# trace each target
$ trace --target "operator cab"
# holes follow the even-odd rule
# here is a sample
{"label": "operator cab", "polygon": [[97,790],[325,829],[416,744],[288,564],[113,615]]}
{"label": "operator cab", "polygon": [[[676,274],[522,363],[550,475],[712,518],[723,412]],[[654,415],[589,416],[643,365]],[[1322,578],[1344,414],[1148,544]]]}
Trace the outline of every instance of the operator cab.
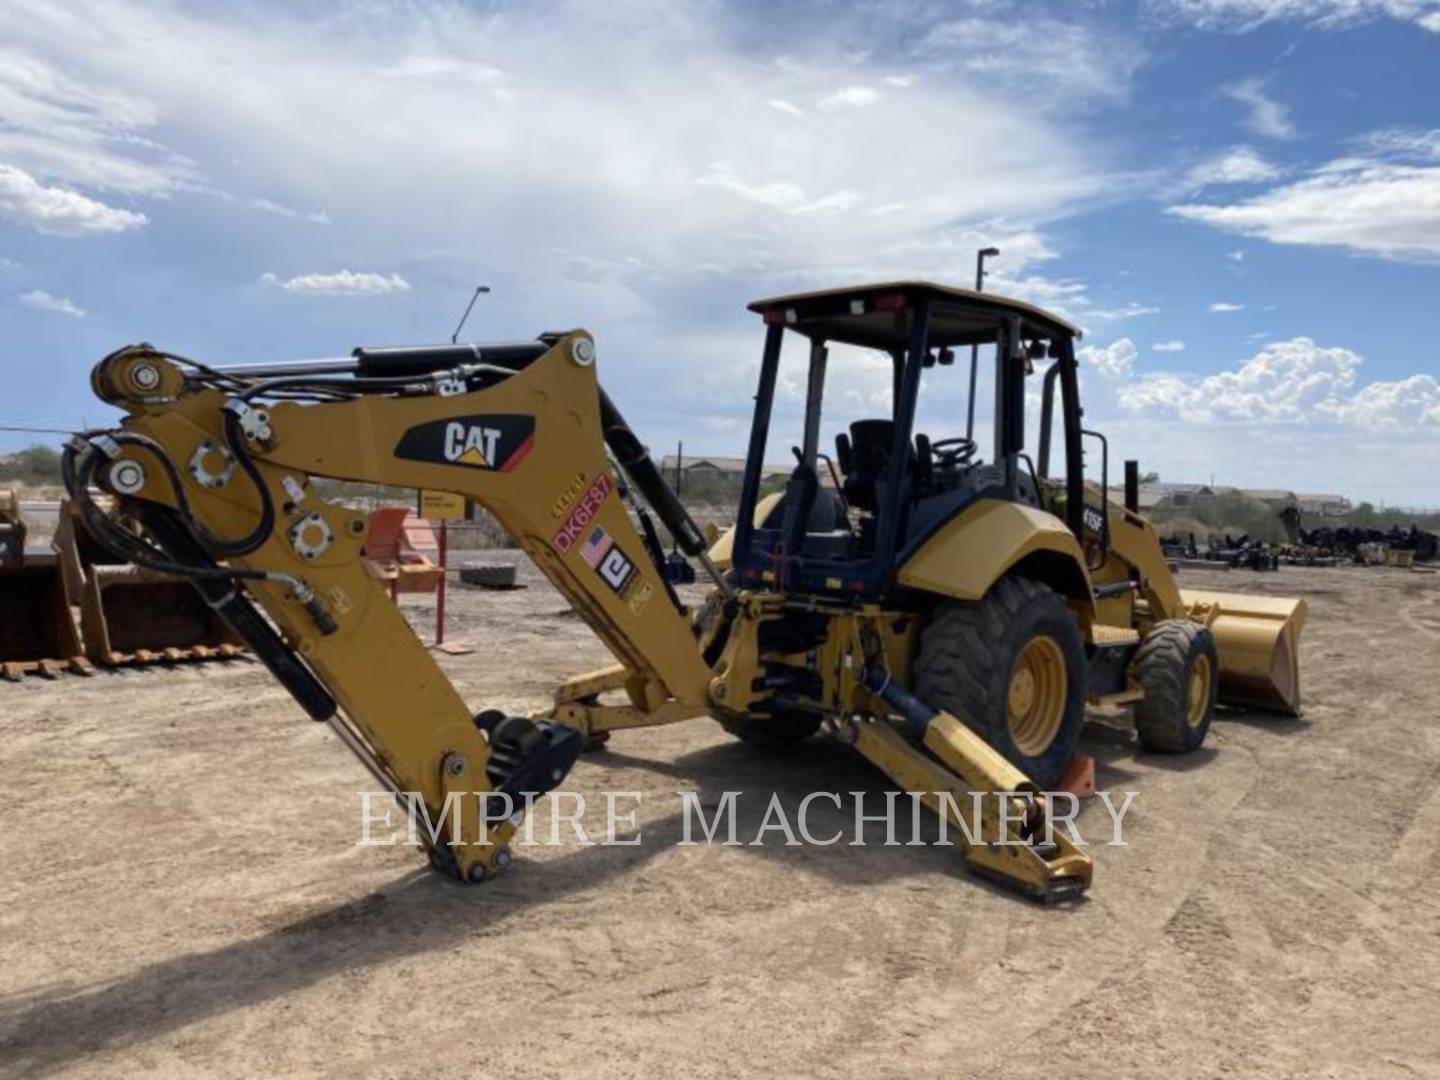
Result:
{"label": "operator cab", "polygon": [[[1044,485],[1056,381],[1061,385],[1067,470],[1062,512],[1078,537],[1083,524],[1080,415],[1073,343],[1081,331],[1046,311],[1000,296],[914,281],[784,296],[750,304],[768,326],[733,552],[733,567],[741,584],[808,593],[841,593],[873,601],[889,593],[894,571],[938,529],[980,498],[997,498],[1052,510],[1054,485]],[[772,425],[782,350],[789,344],[808,353],[802,444],[789,448],[796,462],[779,501],[756,523],[767,440]],[[861,349],[864,367],[888,366],[892,376],[889,415],[854,418],[835,434],[833,456],[820,445],[831,346],[843,346],[846,357]],[[961,391],[969,378],[968,415],[931,417],[944,430],[915,431],[921,384],[942,378]],[[980,348],[994,353],[994,443],[986,454],[976,440],[974,405]],[[1025,452],[1025,378],[1047,362],[1039,466]]]}

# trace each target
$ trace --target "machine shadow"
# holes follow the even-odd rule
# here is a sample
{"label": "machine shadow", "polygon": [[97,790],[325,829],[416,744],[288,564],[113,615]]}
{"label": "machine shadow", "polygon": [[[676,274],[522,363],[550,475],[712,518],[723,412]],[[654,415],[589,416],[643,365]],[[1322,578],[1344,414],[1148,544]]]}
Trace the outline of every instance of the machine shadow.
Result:
{"label": "machine shadow", "polygon": [[[70,987],[44,990],[0,1003],[0,1077],[29,1077],[59,1068],[94,1053],[149,1041],[214,1016],[273,1000],[338,975],[452,947],[458,938],[492,930],[517,914],[597,888],[630,873],[684,839],[686,824],[677,794],[674,812],[642,825],[643,845],[584,847],[554,859],[518,859],[513,871],[479,888],[467,887],[425,869],[410,873],[369,894],[293,921],[252,939],[147,965],[120,979],[74,992]],[[897,812],[896,846],[886,846],[886,824],[872,821],[862,827],[863,853],[849,846],[856,834],[852,791],[866,792],[866,813],[881,814],[889,786],[883,775],[838,741],[822,738],[808,743],[803,753],[763,753],[736,742],[699,750],[671,762],[602,751],[607,764],[633,765],[677,778],[677,790],[693,790],[709,818],[727,791],[736,791],[736,834],[745,850],[848,885],[868,885],[917,874],[942,876],[956,886],[1010,896],[1011,892],[967,873],[957,848],[936,845],[937,821],[927,810],[920,816],[922,846],[902,846],[912,838],[908,805]],[[764,822],[771,795],[777,795],[792,827],[798,819],[800,802],[813,791],[837,792],[843,803],[814,799],[807,820],[817,839],[843,834],[832,846],[787,847],[778,829],[766,834],[763,846],[749,846]],[[703,833],[692,826],[692,835],[703,844]]]}
{"label": "machine shadow", "polygon": [[[673,760],[653,759],[607,750],[595,756],[605,764],[646,770],[675,779],[677,813],[643,827],[647,846],[655,836],[663,847],[686,842],[688,825],[679,809],[679,791],[693,791],[706,820],[713,822],[727,794],[735,792],[733,816],[736,845],[751,854],[790,865],[799,872],[823,875],[841,885],[873,885],[916,874],[940,874],[991,890],[993,884],[968,874],[954,841],[955,829],[947,833],[952,844],[943,844],[938,818],[925,808],[916,816],[887,776],[838,739],[822,736],[805,741],[803,748],[760,748],[733,740],[692,751]],[[886,812],[888,793],[896,793],[893,838],[885,820],[857,821],[855,793],[859,792],[865,815],[877,818]],[[776,813],[770,811],[773,796],[799,844],[789,845]],[[822,793],[805,807],[804,820],[816,843],[805,842],[799,830],[802,803],[814,793]],[[689,823],[690,842],[707,843],[698,816]],[[728,829],[715,832],[713,844],[727,841]]]}
{"label": "machine shadow", "polygon": [[1244,726],[1275,735],[1294,736],[1306,731],[1312,726],[1313,721],[1303,716],[1289,716],[1234,707],[1218,706],[1215,715],[1215,721]]}
{"label": "machine shadow", "polygon": [[148,965],[119,980],[75,993],[48,990],[0,1006],[0,1077],[35,1076],[103,1050],[144,1042],[214,1016],[266,1002],[340,974],[450,947],[458,937],[483,932],[538,904],[599,886],[654,856],[660,846],[584,848],[561,859],[523,864],[519,872],[474,889],[425,869],[412,872],[371,893],[279,927],[257,938]]}

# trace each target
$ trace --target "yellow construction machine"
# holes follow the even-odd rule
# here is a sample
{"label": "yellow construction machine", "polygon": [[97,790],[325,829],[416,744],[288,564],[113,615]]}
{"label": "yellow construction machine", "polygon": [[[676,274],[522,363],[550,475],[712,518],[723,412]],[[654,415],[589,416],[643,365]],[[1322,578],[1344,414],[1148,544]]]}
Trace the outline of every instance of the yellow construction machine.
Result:
{"label": "yellow construction machine", "polygon": [[[736,525],[710,547],[598,381],[594,339],[582,329],[508,343],[362,349],[335,361],[216,368],[142,344],[117,350],[93,370],[95,392],[128,414],[120,428],[77,435],[63,458],[67,486],[95,537],[138,565],[187,577],[315,719],[325,721],[391,792],[420,794],[425,814],[444,828],[429,848],[435,866],[473,883],[508,865],[521,796],[554,789],[585,747],[611,731],[710,716],[743,740],[796,743],[825,727],[962,829],[971,867],[1045,900],[1077,895],[1091,882],[1091,860],[1059,831],[1046,836],[1044,792],[1074,752],[1087,704],[1132,703],[1140,741],[1149,750],[1186,752],[1203,742],[1217,698],[1291,711],[1299,707],[1297,652],[1303,602],[1177,590],[1151,525],[1133,509],[1107,501],[1108,449],[1081,424],[1074,327],[1050,313],[1003,297],[910,282],[809,293],[753,303],[767,330]],[[461,493],[489,509],[611,650],[617,664],[564,682],[549,709],[527,718],[469,709],[362,562],[366,516],[318,496],[312,476]],[[994,355],[994,444],[984,461],[973,424],[936,414],[942,435],[916,431],[922,383],[962,384],[955,357]],[[834,361],[884,367],[891,377],[887,416],[853,418],[824,452],[826,381]],[[805,372],[792,471],[782,492],[761,498],[761,471],[773,426],[786,423],[776,389],[787,344]],[[709,598],[692,611],[671,587],[653,514],[711,577]],[[1041,380],[1038,451],[1026,452],[1026,379]],[[1101,485],[1085,483],[1085,440],[1101,443]],[[118,499],[108,514],[91,494],[96,485]]]}

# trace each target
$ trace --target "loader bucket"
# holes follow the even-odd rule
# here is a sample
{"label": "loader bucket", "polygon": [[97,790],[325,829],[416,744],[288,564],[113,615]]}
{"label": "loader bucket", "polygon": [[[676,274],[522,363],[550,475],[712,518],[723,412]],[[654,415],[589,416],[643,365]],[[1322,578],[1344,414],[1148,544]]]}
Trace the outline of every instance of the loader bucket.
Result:
{"label": "loader bucket", "polygon": [[95,663],[112,667],[120,664],[235,657],[241,652],[237,637],[190,583],[180,578],[119,562],[95,540],[68,505],[63,505],[54,543],[72,601],[80,605],[80,625],[86,655]]}
{"label": "loader bucket", "polygon": [[0,491],[0,562],[17,564],[23,561],[27,531],[25,523],[20,513],[18,495],[14,490]]}
{"label": "loader bucket", "polygon": [[54,556],[30,555],[21,562],[0,564],[0,674],[15,680],[28,671],[50,676],[58,668],[73,666],[82,655],[81,645],[66,597],[63,579]]}
{"label": "loader bucket", "polygon": [[81,600],[81,623],[87,654],[93,662],[111,666],[129,662],[173,661],[238,655],[238,644],[230,629],[189,582],[133,566],[99,566],[90,566]]}
{"label": "loader bucket", "polygon": [[1190,609],[1193,618],[1213,617],[1211,624],[1220,665],[1219,702],[1298,716],[1301,701],[1298,659],[1298,643],[1308,609],[1304,599],[1203,591],[1181,590],[1181,602]]}

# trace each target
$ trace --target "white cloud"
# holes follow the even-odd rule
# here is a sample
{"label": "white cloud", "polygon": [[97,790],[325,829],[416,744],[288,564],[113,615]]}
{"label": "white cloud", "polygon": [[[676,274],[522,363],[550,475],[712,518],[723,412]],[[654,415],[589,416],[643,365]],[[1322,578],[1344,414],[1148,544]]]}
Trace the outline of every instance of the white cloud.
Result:
{"label": "white cloud", "polygon": [[130,195],[163,196],[200,179],[192,161],[156,142],[147,132],[158,122],[158,110],[147,97],[117,87],[108,80],[82,81],[42,58],[11,47],[0,50],[0,161],[42,179]]}
{"label": "white cloud", "polygon": [[62,237],[75,237],[87,234],[119,232],[144,225],[148,220],[144,214],[115,207],[64,188],[43,185],[27,172],[13,166],[0,163],[0,215],[47,235]]}
{"label": "white cloud", "polygon": [[[149,140],[154,161],[183,153],[200,179],[171,179],[172,202],[137,205],[155,219],[175,214],[177,247],[154,256],[192,260],[209,281],[276,270],[270,298],[300,299],[283,282],[311,270],[400,271],[416,293],[447,289],[462,303],[469,283],[484,279],[504,300],[488,317],[497,337],[583,321],[601,335],[606,383],[656,443],[692,435],[690,416],[749,412],[753,376],[711,393],[695,377],[657,386],[653,365],[679,354],[688,376],[703,367],[693,344],[704,335],[727,335],[727,358],[758,355],[757,328],[741,305],[756,296],[881,277],[918,275],[963,284],[973,280],[976,247],[997,243],[1007,279],[1033,298],[1069,295],[1077,312],[1089,303],[1083,283],[1043,275],[1047,230],[1078,210],[1119,197],[1116,145],[1052,106],[1111,102],[1124,93],[1133,49],[1112,65],[1103,44],[1063,67],[1067,85],[1034,60],[1034,38],[1005,53],[1005,72],[978,70],[965,49],[874,48],[874,13],[845,5],[826,12],[824,33],[784,38],[788,60],[738,30],[734,8],[640,0],[605,5],[558,0],[495,7],[448,3],[341,5],[325,18],[291,4],[162,6],[138,0],[76,0],[76,5],[0,5],[0,43],[38,58],[84,87],[111,88],[149,111],[123,138]],[[257,223],[252,196],[301,211],[323,206],[334,228],[265,229],[262,247],[243,231]],[[879,98],[871,106],[820,110],[812,104],[847,87],[874,88]],[[216,348],[241,348],[247,329],[227,322],[210,337]],[[229,203],[192,197],[189,182],[233,194]],[[773,100],[803,107],[804,120],[767,104]],[[720,453],[731,440],[716,441],[696,448]],[[914,74],[908,87],[885,81]]]}
{"label": "white cloud", "polygon": [[[1062,109],[1122,101],[1128,93],[1131,78],[1145,62],[1145,53],[1133,39],[1084,20],[1065,21],[1025,14],[1025,18],[968,16],[939,24],[926,33],[920,47],[938,58],[946,65],[1004,87],[1008,95]],[[1043,77],[1036,77],[1035,42],[1044,41]]]}
{"label": "white cloud", "polygon": [[829,111],[865,107],[875,104],[880,98],[879,92],[870,87],[852,85],[840,89],[821,98],[816,105],[819,109]]}
{"label": "white cloud", "polygon": [[511,101],[515,96],[511,81],[502,69],[485,64],[436,53],[407,55],[397,62],[380,69],[380,76],[399,81],[450,82],[469,87],[484,88],[495,99],[502,102]]}
{"label": "white cloud", "polygon": [[325,225],[332,225],[331,218],[323,211],[312,211],[302,212],[291,207],[266,198],[254,198],[249,201],[249,205],[254,209],[274,215],[295,220],[304,220],[312,224]]}
{"label": "white cloud", "polygon": [[1138,352],[1132,340],[1128,338],[1121,338],[1105,347],[1085,346],[1078,351],[1077,358],[1081,365],[1095,367],[1106,379],[1125,379],[1131,375]]}
{"label": "white cloud", "polygon": [[1159,353],[1176,353],[1183,352],[1186,347],[1185,342],[1178,340],[1168,340],[1170,341],[1157,342],[1152,345],[1152,350]]}
{"label": "white cloud", "polygon": [[[1430,456],[1415,450],[1440,440],[1440,380],[1428,373],[1364,383],[1362,358],[1351,350],[1322,346],[1307,337],[1260,344],[1249,358],[1210,375],[1146,371],[1143,358],[1135,357],[1126,376],[1089,379],[1083,388],[1087,412],[1108,435],[1114,456],[1141,457],[1145,469],[1157,469],[1166,480],[1209,480],[1242,486],[1341,491],[1352,496],[1410,505],[1434,504],[1434,467]],[[1343,453],[1317,453],[1324,446],[1343,448]],[[1201,351],[1192,344],[1185,356]]]}
{"label": "white cloud", "polygon": [[1140,380],[1120,390],[1119,402],[1127,411],[1169,415],[1189,422],[1242,421],[1299,421],[1326,414],[1333,415],[1354,384],[1361,359],[1357,354],[1342,348],[1323,348],[1304,337],[1275,343],[1244,362],[1238,369],[1200,378],[1177,375],[1156,375]]}
{"label": "white cloud", "polygon": [[1222,94],[1246,107],[1249,112],[1245,123],[1255,134],[1274,139],[1289,139],[1295,137],[1296,131],[1287,106],[1265,94],[1265,81],[1258,78],[1251,78],[1222,87]]}
{"label": "white cloud", "polygon": [[1261,182],[1276,179],[1281,175],[1281,170],[1248,146],[1238,146],[1200,163],[1190,169],[1186,175],[1187,186],[1193,190],[1210,186]]}
{"label": "white cloud", "polygon": [[288,292],[309,295],[379,295],[389,293],[410,291],[410,284],[398,274],[387,275],[367,272],[352,272],[347,269],[332,273],[313,273],[282,279],[272,273],[263,274],[260,281],[267,286],[280,288]]}
{"label": "white cloud", "polygon": [[1396,381],[1371,383],[1348,400],[1336,405],[1332,414],[1365,430],[1381,430],[1404,431],[1417,427],[1433,425],[1440,427],[1440,382],[1429,374],[1418,374]]}
{"label": "white cloud", "polygon": [[[676,310],[666,290],[690,290],[696,273],[729,275],[745,293],[834,276],[837,271],[925,273],[962,282],[972,275],[973,253],[954,250],[943,234],[1004,220],[1016,231],[1111,194],[1107,151],[978,72],[943,70],[941,57],[917,60],[900,125],[879,94],[897,74],[892,57],[857,58],[828,42],[859,35],[843,14],[829,25],[832,35],[789,63],[770,62],[733,42],[719,7],[678,8],[646,0],[616,7],[552,2],[507,9],[503,35],[490,16],[464,6],[360,5],[325,26],[335,48],[316,54],[310,21],[279,4],[248,10],[245,18],[108,0],[75,17],[60,6],[0,10],[0,38],[86,87],[109,87],[137,106],[127,134],[178,147],[205,166],[215,188],[247,186],[280,207],[323,207],[346,226],[335,247],[303,253],[333,259],[381,261],[399,250],[449,266],[489,251],[516,285],[514,317],[551,318],[557,307],[592,311],[615,299],[629,309]],[[521,287],[547,271],[548,252],[562,246],[619,267],[612,278],[563,295]],[[604,90],[544,74],[556,70],[586,70],[599,54],[608,58]],[[807,103],[837,96],[853,107],[808,112],[806,124],[768,102]],[[219,242],[213,221],[191,222],[196,244]],[[658,284],[625,269],[628,255],[653,268]],[[944,130],[947,138],[915,141],[916,130]],[[1003,147],[1003,152],[975,155],[975,146]],[[499,101],[490,90],[503,84],[511,96]],[[831,215],[854,210],[838,230]]]}
{"label": "white cloud", "polygon": [[1128,319],[1160,313],[1163,309],[1157,306],[1132,302],[1117,308],[1099,308],[1083,307],[1078,316],[1087,323],[1122,321]]}
{"label": "white cloud", "polygon": [[1180,420],[1191,423],[1345,424],[1369,431],[1398,431],[1440,425],[1440,383],[1426,373],[1395,381],[1376,381],[1356,389],[1362,358],[1349,349],[1320,347],[1311,338],[1299,337],[1267,346],[1235,369],[1203,377],[1168,374],[1147,375],[1120,387],[1116,398],[1127,413]]}
{"label": "white cloud", "polygon": [[792,214],[805,214],[848,209],[860,201],[859,193],[846,189],[837,190],[812,200],[802,188],[793,183],[781,181],[759,184],[749,183],[737,176],[732,165],[727,160],[711,163],[709,170],[694,181],[697,185],[723,189],[745,200]]}
{"label": "white cloud", "polygon": [[1374,154],[1397,157],[1402,160],[1421,161],[1440,161],[1440,129],[1429,130],[1401,128],[1387,128],[1370,133],[1359,140],[1361,146]]}
{"label": "white cloud", "polygon": [[788,101],[781,99],[770,99],[767,103],[770,107],[782,113],[798,118],[802,118],[806,115],[803,109]]}
{"label": "white cloud", "polygon": [[1440,258],[1440,132],[1390,131],[1372,134],[1359,155],[1337,159],[1312,170],[1307,177],[1228,205],[1190,203],[1168,207],[1168,213],[1243,235],[1263,238],[1275,243],[1314,246],[1336,246],[1386,258],[1432,261]]}
{"label": "white cloud", "polygon": [[1207,311],[1211,313],[1232,313],[1241,311],[1245,309],[1245,305],[1222,301],[1216,301],[1208,305]]}
{"label": "white cloud", "polygon": [[1432,0],[1150,0],[1150,6],[1164,15],[1208,29],[1247,32],[1269,22],[1290,21],[1325,29],[1336,29],[1382,18],[1412,21],[1426,29],[1440,32],[1440,4]]}
{"label": "white cloud", "polygon": [[1244,261],[1246,257],[1246,253],[1242,250],[1237,249],[1227,253],[1227,258],[1237,263],[1240,263]]}
{"label": "white cloud", "polygon": [[36,309],[49,311],[77,318],[83,318],[86,312],[68,298],[56,296],[44,290],[37,289],[21,294],[18,298],[21,304]]}

